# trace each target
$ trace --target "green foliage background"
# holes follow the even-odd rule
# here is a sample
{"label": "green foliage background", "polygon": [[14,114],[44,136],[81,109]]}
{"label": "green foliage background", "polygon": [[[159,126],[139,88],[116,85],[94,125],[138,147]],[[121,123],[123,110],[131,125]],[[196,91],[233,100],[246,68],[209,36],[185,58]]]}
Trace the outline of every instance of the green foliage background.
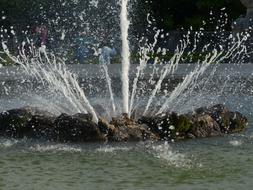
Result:
{"label": "green foliage background", "polygon": [[[164,28],[166,30],[175,30],[179,29],[183,27],[188,29],[191,25],[195,29],[201,27],[203,20],[207,23],[205,30],[214,30],[214,26],[218,24],[210,22],[210,11],[212,10],[214,18],[218,19],[221,13],[221,9],[225,8],[224,12],[228,13],[228,23],[225,28],[230,31],[230,26],[233,20],[239,17],[240,15],[245,13],[245,9],[240,2],[240,0],[150,0],[146,1],[142,0],[137,0],[138,8],[139,11],[135,14],[135,18],[140,18],[135,21],[137,28],[142,28],[142,22],[146,22],[146,14],[150,11],[156,21],[156,23],[160,28]],[[21,26],[33,24],[35,15],[38,15],[43,21],[43,13],[41,13],[41,7],[43,7],[43,10],[47,10],[47,17],[51,12],[53,13],[60,8],[62,1],[60,0],[0,0],[0,7],[3,15],[7,15],[7,19],[3,20],[0,20],[0,24],[3,26],[7,26],[13,24],[13,23],[18,24]],[[51,10],[53,6],[54,10]]]}
{"label": "green foliage background", "polygon": [[[180,27],[188,28],[191,26],[196,29],[202,26],[203,21],[207,22],[205,28],[207,30],[214,30],[217,24],[215,21],[210,21],[210,17],[217,21],[222,13],[227,13],[228,17],[228,22],[226,25],[226,30],[231,30],[231,23],[241,15],[245,13],[245,9],[239,0],[154,0],[149,2],[151,8],[159,26],[167,30],[176,30],[182,28]],[[210,11],[212,11],[213,15],[210,15]]]}

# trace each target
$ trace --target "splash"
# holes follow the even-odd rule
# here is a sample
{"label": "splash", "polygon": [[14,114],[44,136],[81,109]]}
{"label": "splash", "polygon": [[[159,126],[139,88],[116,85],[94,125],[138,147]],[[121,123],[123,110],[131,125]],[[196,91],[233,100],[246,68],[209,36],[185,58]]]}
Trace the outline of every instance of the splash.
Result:
{"label": "splash", "polygon": [[114,96],[112,88],[111,79],[109,74],[107,65],[105,64],[103,64],[102,67],[103,71],[104,71],[107,83],[110,96],[111,104],[112,108],[112,112],[111,116],[115,115],[116,111],[115,100],[114,101]]}
{"label": "splash", "polygon": [[25,44],[24,42],[20,52],[19,57],[14,57],[16,56],[11,55],[5,43],[2,43],[3,48],[5,53],[16,63],[23,67],[26,72],[28,76],[30,76],[34,78],[42,84],[52,96],[51,103],[55,96],[64,97],[65,101],[68,101],[68,105],[62,113],[66,112],[69,109],[71,109],[71,112],[78,113],[91,113],[93,117],[94,122],[98,123],[98,118],[96,113],[94,109],[91,105],[84,92],[80,86],[78,82],[77,76],[71,73],[67,68],[65,64],[62,60],[57,60],[54,56],[50,59],[46,51],[41,49],[37,50],[32,45],[30,53],[32,57],[29,57],[25,52]]}
{"label": "splash", "polygon": [[107,146],[101,146],[100,148],[96,149],[97,152],[110,153],[121,152],[125,151],[124,152],[130,151],[132,149],[131,147],[115,146],[105,145]]}
{"label": "splash", "polygon": [[29,150],[39,152],[65,152],[78,153],[82,152],[82,149],[80,147],[76,146],[67,145],[63,144],[57,144],[45,145],[41,144],[37,144],[35,145],[30,147]]}
{"label": "splash", "polygon": [[166,162],[167,165],[173,166],[177,168],[191,168],[194,164],[186,155],[175,151],[172,148],[166,141],[164,144],[156,145],[146,145],[146,148],[148,148],[149,152],[157,158]]}
{"label": "splash", "polygon": [[[195,32],[191,30],[178,41],[179,43],[173,51],[159,46],[159,38],[166,42],[164,31],[160,29],[154,28],[154,33],[153,42],[149,44],[139,45],[138,59],[139,63],[132,85],[131,86],[129,77],[130,65],[130,49],[129,34],[130,23],[128,19],[129,14],[128,12],[129,0],[121,0],[120,26],[121,30],[122,50],[121,54],[122,60],[122,71],[121,76],[122,84],[121,88],[122,94],[122,99],[118,100],[114,93],[112,82],[107,65],[102,65],[102,69],[105,75],[107,85],[110,95],[110,103],[105,100],[94,100],[98,103],[104,106],[110,105],[112,111],[109,113],[110,117],[119,114],[126,113],[131,117],[136,109],[141,115],[156,114],[173,111],[180,113],[201,105],[195,100],[202,101],[207,97],[204,91],[208,86],[211,79],[216,71],[218,64],[231,60],[240,63],[247,53],[247,49],[244,44],[249,36],[245,34],[232,35],[226,38],[221,38],[221,44],[215,44],[211,41],[201,49],[200,44],[201,38],[205,38],[203,31]],[[67,68],[64,60],[60,59],[41,48],[37,49],[30,45],[28,54],[25,46],[28,45],[24,42],[19,50],[19,56],[13,56],[9,51],[5,43],[2,44],[4,50],[1,54],[6,53],[10,59],[22,66],[26,73],[40,83],[47,92],[47,97],[43,94],[37,96],[31,95],[40,103],[44,106],[49,104],[56,113],[67,113],[71,114],[80,113],[92,113],[94,122],[98,122],[98,116],[92,104],[88,99],[84,91],[81,87],[77,76],[72,73]],[[186,62],[186,57],[190,57],[189,62],[195,62],[193,70],[186,75],[172,90],[167,87],[172,84],[167,79],[174,75],[178,69],[179,65]],[[66,40],[69,32],[66,28],[61,31],[61,40]],[[152,71],[149,78],[142,78],[149,66]],[[195,52],[199,52],[203,56],[197,60],[193,61]],[[229,81],[229,79],[223,83],[219,93],[222,93]],[[149,14],[147,20],[149,25],[153,25]],[[100,6],[100,2],[93,0],[95,7]],[[208,69],[211,69],[210,76],[204,76]],[[143,37],[140,41],[147,42],[147,37]],[[79,13],[80,19],[85,20],[81,15]],[[166,55],[169,59],[163,60]],[[92,88],[100,88],[97,86],[92,86]],[[119,101],[121,105],[116,105]],[[200,90],[196,93],[196,89]],[[224,31],[220,30],[221,34]],[[120,112],[115,112],[120,109]]]}
{"label": "splash", "polygon": [[[141,74],[145,69],[147,66],[148,62],[150,58],[148,55],[149,51],[150,52],[154,53],[154,49],[157,44],[157,39],[160,33],[160,30],[158,30],[155,35],[154,38],[154,43],[152,45],[148,45],[148,47],[141,47],[139,53],[140,58],[139,59],[140,64],[139,65],[137,68],[137,71],[136,76],[133,82],[133,87],[131,95],[130,108],[130,117],[134,109],[133,107],[135,100],[136,93],[138,86],[137,86],[139,78]],[[154,65],[156,65],[156,61],[158,60],[155,60]]]}

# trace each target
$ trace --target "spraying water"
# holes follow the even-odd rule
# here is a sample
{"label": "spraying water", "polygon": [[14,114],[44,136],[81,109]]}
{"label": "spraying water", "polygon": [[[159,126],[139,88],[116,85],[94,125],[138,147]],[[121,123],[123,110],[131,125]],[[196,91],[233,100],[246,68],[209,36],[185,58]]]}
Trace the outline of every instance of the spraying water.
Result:
{"label": "spraying water", "polygon": [[[147,47],[141,47],[140,50],[139,54],[140,56],[139,61],[140,63],[138,67],[137,66],[137,71],[136,76],[133,82],[133,87],[131,95],[130,106],[130,117],[131,115],[132,110],[133,112],[133,107],[135,99],[137,89],[137,85],[139,78],[141,74],[144,70],[145,69],[150,58],[147,54],[151,52],[154,53],[154,49],[157,44],[158,40],[157,41],[158,36],[159,38],[160,30],[158,30],[155,35],[153,44],[147,46],[149,47],[145,48]],[[155,59],[154,65],[156,65],[156,61]]]}
{"label": "spraying water", "polygon": [[[236,60],[243,55],[247,53],[243,43],[247,38],[240,39],[233,36],[222,41],[223,46],[212,46],[213,43],[209,42],[201,49],[198,45],[200,38],[204,38],[201,31],[195,35],[193,42],[190,36],[190,32],[180,41],[176,49],[169,52],[169,49],[164,48],[165,52],[161,47],[157,48],[159,40],[164,38],[163,30],[155,29],[154,43],[140,47],[139,58],[139,65],[132,85],[133,87],[130,95],[129,84],[130,54],[130,50],[128,38],[128,32],[130,23],[128,19],[128,6],[129,0],[121,0],[121,9],[120,20],[122,47],[122,71],[121,75],[122,85],[122,100],[119,100],[120,105],[122,101],[122,107],[118,105],[116,94],[113,90],[112,83],[106,63],[101,66],[105,74],[110,96],[110,101],[113,114],[109,116],[117,115],[116,110],[122,110],[122,113],[126,113],[130,116],[136,110],[144,115],[153,114],[160,114],[169,111],[175,111],[178,113],[191,106],[194,101],[195,89],[199,86],[199,82],[211,64],[220,63],[229,58]],[[38,51],[31,46],[30,53],[26,54],[25,43],[19,51],[19,55],[15,57],[10,54],[6,45],[3,42],[3,53],[7,54],[9,58],[23,67],[27,73],[46,88],[48,94],[50,94],[49,101],[57,111],[59,113],[67,113],[71,114],[78,113],[92,113],[94,122],[98,122],[97,114],[85,94],[78,81],[77,76],[73,75],[66,67],[63,61],[59,62],[57,58],[48,57],[46,52],[42,48]],[[168,86],[172,84],[167,81],[168,75],[172,75],[177,71],[179,63],[184,62],[185,56],[192,58],[195,52],[202,54],[202,59],[198,58],[195,69],[184,77],[181,83],[171,89]],[[148,67],[148,62],[154,58],[152,72],[149,80],[143,80],[142,75]],[[167,56],[165,61],[159,61],[167,52],[172,54]],[[162,68],[158,76],[155,76],[156,69]],[[227,41],[231,41],[230,46],[227,47]],[[143,37],[145,43],[148,43],[146,37]],[[203,87],[209,80],[204,80]],[[148,23],[152,24],[148,15]],[[63,35],[62,40],[65,38],[65,31]],[[143,84],[148,83],[146,88]],[[95,107],[99,100],[97,98]],[[95,88],[98,86],[91,86]]]}
{"label": "spraying water", "polygon": [[128,19],[128,12],[127,8],[128,4],[128,0],[122,0],[120,20],[121,20],[121,27],[122,47],[122,86],[123,106],[123,113],[128,113],[129,115],[129,77],[130,59],[130,51],[128,39],[128,31],[130,23]]}
{"label": "spraying water", "polygon": [[107,83],[110,96],[110,98],[112,106],[112,115],[114,115],[116,111],[116,109],[114,97],[112,88],[111,79],[109,74],[107,65],[102,65],[102,68],[104,72],[106,80]]}
{"label": "spraying water", "polygon": [[[68,104],[68,105],[73,113],[91,113],[93,117],[93,121],[97,123],[98,119],[97,115],[94,109],[87,98],[84,92],[78,83],[77,77],[68,70],[64,62],[55,59],[55,57],[50,59],[45,51],[38,50],[40,51],[29,52],[35,54],[33,58],[29,58],[25,53],[24,44],[23,45],[20,52],[19,57],[12,56],[9,51],[6,45],[2,43],[3,48],[5,53],[16,63],[17,63],[23,67],[28,75],[35,78],[38,81],[42,83],[42,84],[53,96],[64,97]],[[61,112],[67,112],[65,110]],[[54,104],[53,100],[51,103]],[[59,103],[62,104],[62,102]]]}

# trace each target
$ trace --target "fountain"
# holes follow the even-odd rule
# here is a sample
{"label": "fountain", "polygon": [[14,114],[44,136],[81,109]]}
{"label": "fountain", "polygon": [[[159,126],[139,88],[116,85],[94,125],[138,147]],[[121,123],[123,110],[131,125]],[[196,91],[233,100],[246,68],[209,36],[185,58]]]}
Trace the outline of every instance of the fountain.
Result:
{"label": "fountain", "polygon": [[[213,33],[213,38],[203,30],[197,31],[192,30],[180,32],[180,38],[175,40],[171,34],[154,26],[152,15],[147,15],[147,33],[136,40],[134,24],[136,2],[147,2],[131,0],[60,0],[56,1],[12,0],[1,3],[1,8],[7,4],[23,6],[27,1],[32,13],[37,9],[42,11],[38,16],[48,27],[53,43],[48,43],[47,47],[40,49],[29,33],[33,27],[24,29],[22,36],[14,24],[13,31],[16,35],[4,31],[0,49],[0,83],[0,189],[102,189],[106,190],[117,189],[244,189],[252,189],[253,166],[252,162],[253,150],[252,142],[253,138],[253,65],[248,63],[248,57],[252,52],[247,47],[249,35],[247,31],[230,32],[219,29]],[[88,62],[93,64],[75,64],[72,54],[76,47],[70,44],[82,34],[77,31],[85,31],[97,53]],[[110,65],[110,59],[99,59],[99,48],[113,44],[118,54]],[[4,12],[0,12],[5,20],[9,21]],[[25,17],[33,21],[38,17]],[[9,62],[16,64],[6,66]],[[146,7],[141,7],[138,13]],[[176,46],[170,46],[176,41]]]}
{"label": "fountain", "polygon": [[[117,109],[110,76],[107,65],[102,65],[110,95],[111,108],[110,117],[106,119],[100,116],[94,105],[98,100],[91,102],[78,82],[78,77],[69,70],[62,59],[50,54],[44,49],[37,50],[31,43],[27,54],[26,43],[22,43],[18,56],[12,55],[4,41],[2,45],[3,51],[12,61],[20,65],[26,73],[29,82],[36,81],[47,93],[46,98],[53,108],[48,110],[43,107],[35,108],[27,107],[19,109],[14,109],[0,113],[0,122],[2,126],[0,130],[0,135],[15,137],[26,137],[48,139],[47,140],[68,142],[105,141],[160,140],[177,140],[191,138],[218,136],[228,133],[241,132],[247,126],[247,119],[238,112],[231,112],[223,105],[218,104],[214,106],[209,104],[201,106],[197,104],[192,106],[191,98],[196,95],[194,90],[206,86],[209,79],[214,76],[218,64],[228,59],[240,61],[248,54],[245,44],[248,36],[239,34],[235,36],[231,35],[227,38],[229,42],[227,47],[223,44],[218,44],[213,47],[211,43],[204,46],[201,50],[203,58],[199,59],[191,71],[185,75],[175,88],[171,90],[166,89],[168,76],[175,74],[186,53],[194,53],[197,48],[197,43],[203,35],[201,31],[195,35],[195,41],[194,48],[189,52],[192,43],[190,39],[190,30],[179,43],[173,54],[165,64],[158,64],[158,57],[154,59],[151,76],[147,84],[149,89],[139,88],[143,74],[148,67],[149,53],[158,54],[162,52],[161,48],[156,49],[157,40],[162,31],[158,29],[154,37],[154,42],[146,48],[140,48],[140,64],[131,87],[130,82],[130,51],[128,33],[130,23],[128,19],[128,0],[121,0],[121,7],[120,22],[122,45],[122,67],[121,71],[122,91],[122,102]],[[204,81],[206,72],[212,74]],[[40,99],[44,99],[46,95],[42,94]],[[155,75],[157,67],[159,74]],[[53,110],[55,113],[47,113]],[[164,54],[168,53],[165,48]],[[205,50],[209,53],[204,54]],[[140,93],[143,89],[144,93]]]}
{"label": "fountain", "polygon": [[129,76],[130,58],[130,54],[128,38],[129,22],[127,16],[128,18],[127,4],[128,6],[128,0],[122,0],[122,4],[121,17],[121,25],[122,43],[122,86],[123,104],[123,112],[129,114],[129,79],[128,74]]}

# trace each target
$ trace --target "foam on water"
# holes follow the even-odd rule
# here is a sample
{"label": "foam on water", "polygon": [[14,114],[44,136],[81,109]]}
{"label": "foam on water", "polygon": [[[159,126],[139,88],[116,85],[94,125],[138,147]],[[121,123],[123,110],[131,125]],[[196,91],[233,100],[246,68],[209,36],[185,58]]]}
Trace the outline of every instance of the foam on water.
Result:
{"label": "foam on water", "polygon": [[32,146],[29,148],[29,150],[39,152],[71,152],[75,153],[82,152],[82,149],[80,147],[74,146],[63,144],[46,145],[41,144],[37,144]]}
{"label": "foam on water", "polygon": [[242,140],[233,140],[229,141],[229,144],[236,147],[240,146],[244,143],[243,142]]}
{"label": "foam on water", "polygon": [[[145,145],[149,153],[153,155],[157,158],[163,161],[165,161],[165,163],[171,166],[182,168],[189,168],[193,166],[193,162],[184,154],[176,151],[170,146],[168,142],[163,142],[165,143],[157,145],[153,144]],[[200,164],[199,165],[200,167]]]}
{"label": "foam on water", "polygon": [[12,139],[1,139],[0,142],[0,148],[10,148],[18,144],[20,142],[18,140]]}
{"label": "foam on water", "polygon": [[123,147],[119,146],[115,146],[105,145],[107,146],[102,146],[99,148],[95,150],[98,152],[111,153],[119,151],[129,151],[133,148],[130,147],[126,147],[122,146]]}

